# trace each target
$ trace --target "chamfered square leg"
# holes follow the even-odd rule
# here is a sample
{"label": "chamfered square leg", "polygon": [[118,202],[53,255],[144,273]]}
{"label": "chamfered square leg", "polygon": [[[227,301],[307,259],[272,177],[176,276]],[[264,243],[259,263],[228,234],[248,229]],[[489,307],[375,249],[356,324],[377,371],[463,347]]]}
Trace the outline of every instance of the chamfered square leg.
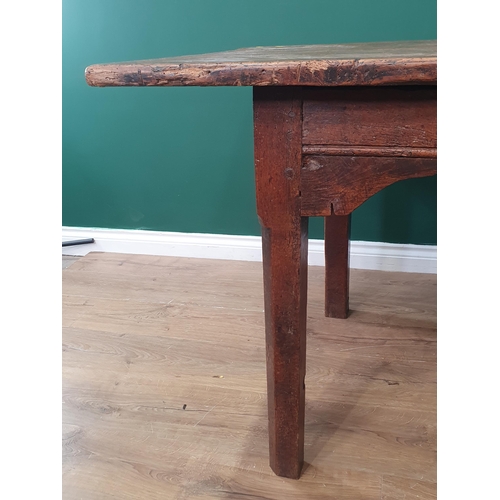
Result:
{"label": "chamfered square leg", "polygon": [[263,255],[267,375],[270,463],[272,469],[277,475],[296,479],[300,477],[304,456],[305,379],[306,347],[307,260],[307,234],[308,218],[301,218],[292,230],[282,231],[276,228],[263,228]]}
{"label": "chamfered square leg", "polygon": [[306,348],[307,244],[307,218],[301,216],[300,168],[301,164],[302,103],[299,89],[281,87],[254,87],[254,123],[256,194],[258,216],[262,226],[265,314],[270,466],[277,475],[296,479],[300,477],[304,456],[305,372]]}

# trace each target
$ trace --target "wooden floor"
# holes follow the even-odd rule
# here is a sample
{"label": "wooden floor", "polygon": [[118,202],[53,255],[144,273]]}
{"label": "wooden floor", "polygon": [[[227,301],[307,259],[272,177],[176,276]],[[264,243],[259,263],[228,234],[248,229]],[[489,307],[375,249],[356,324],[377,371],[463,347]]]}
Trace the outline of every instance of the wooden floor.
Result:
{"label": "wooden floor", "polygon": [[323,317],[323,267],[309,267],[308,344],[306,388],[305,470],[299,481],[275,477],[268,465],[263,296],[261,263],[99,253],[90,253],[63,270],[63,494],[64,500],[129,499],[312,499],[436,499],[436,276],[352,270],[351,279],[351,315],[346,321]]}

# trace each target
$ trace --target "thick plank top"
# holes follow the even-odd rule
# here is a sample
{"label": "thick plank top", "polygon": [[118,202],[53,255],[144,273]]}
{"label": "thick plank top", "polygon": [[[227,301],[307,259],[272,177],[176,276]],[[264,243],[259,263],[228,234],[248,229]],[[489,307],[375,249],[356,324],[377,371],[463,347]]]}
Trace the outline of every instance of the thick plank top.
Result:
{"label": "thick plank top", "polygon": [[260,86],[283,85],[318,86],[421,84],[433,84],[437,82],[436,41],[412,41],[406,42],[358,43],[338,45],[315,45],[272,47],[256,47],[224,52],[161,59],[93,65],[85,70],[88,85],[101,87],[110,86]]}

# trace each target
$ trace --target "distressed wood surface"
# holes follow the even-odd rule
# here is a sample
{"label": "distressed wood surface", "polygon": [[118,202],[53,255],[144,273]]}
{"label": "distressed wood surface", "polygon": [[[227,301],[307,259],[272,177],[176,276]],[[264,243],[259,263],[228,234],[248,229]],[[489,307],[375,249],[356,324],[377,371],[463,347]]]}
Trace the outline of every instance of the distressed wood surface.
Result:
{"label": "distressed wood surface", "polygon": [[363,88],[307,89],[304,94],[303,115],[303,145],[331,145],[348,146],[350,150],[355,146],[378,146],[386,148],[437,148],[437,93],[436,86],[400,86],[388,88]]}
{"label": "distressed wood surface", "polygon": [[[300,476],[304,458],[307,263],[307,215],[340,216],[326,230],[337,239],[327,252],[331,255],[326,297],[339,302],[341,312],[333,311],[333,315],[346,316],[349,280],[346,259],[348,214],[368,198],[386,186],[402,179],[436,174],[436,45],[433,41],[338,45],[283,47],[260,47],[216,54],[92,66],[86,69],[87,84],[95,86],[180,86],[185,85],[254,86],[255,165],[257,208],[263,232],[264,290],[269,443],[270,465],[277,475],[293,479]],[[335,449],[335,474],[349,463],[353,454],[380,460],[379,453],[373,454],[373,439],[381,438],[391,442],[393,438],[377,431],[360,446],[351,443],[345,457]],[[224,495],[239,495],[271,498],[264,487],[254,494],[234,483],[230,485],[224,468],[220,491]],[[356,391],[346,394],[334,391],[322,400],[334,414],[343,414],[343,399],[356,400]],[[401,384],[382,370],[367,376],[391,387]],[[164,472],[136,463],[132,467],[142,467],[151,475],[163,477]],[[193,498],[198,490],[185,492],[181,488],[174,493],[180,498]],[[213,406],[194,426],[215,417]],[[146,326],[151,322],[150,314],[165,314],[169,307],[146,313]],[[399,481],[393,481],[383,494],[401,490]],[[213,457],[215,443],[211,443],[201,452]],[[404,472],[412,476],[418,464],[413,462]],[[399,403],[404,405],[411,393],[399,394]],[[382,491],[370,491],[367,498],[380,498]],[[232,434],[239,432],[236,420],[228,428]],[[372,357],[377,345],[355,346],[368,349]],[[249,303],[242,297],[236,299],[246,311]],[[421,364],[421,372],[414,377],[430,377]],[[308,86],[349,88],[312,89]],[[357,365],[352,372],[361,376]],[[288,490],[284,498],[293,498]],[[365,498],[358,492],[353,498]],[[144,289],[136,292],[143,298]],[[222,467],[235,463],[228,460]],[[392,423],[399,426],[397,417]]]}
{"label": "distressed wood surface", "polygon": [[302,216],[328,216],[334,213],[338,215],[345,215],[349,214],[369,198],[384,188],[400,180],[436,175],[437,171],[437,160],[428,158],[368,157],[352,156],[304,156],[301,174],[301,189],[302,195],[301,210]]}
{"label": "distressed wood surface", "polygon": [[257,211],[262,227],[267,366],[270,458],[270,466],[277,475],[296,479],[300,477],[304,456],[305,371],[306,355],[307,252],[307,219],[300,216],[301,114],[301,102],[299,89],[290,88],[254,88],[254,146]]}
{"label": "distressed wood surface", "polygon": [[431,500],[436,496],[436,275],[351,270],[351,313],[347,321],[324,318],[324,267],[309,268],[308,353],[304,470],[299,482],[275,476],[268,465],[266,392],[262,271],[260,263],[105,253],[90,253],[62,271],[63,285],[62,419],[63,425],[62,483],[64,500],[107,500],[114,497],[132,500],[228,499],[311,500],[370,500],[412,498]]}
{"label": "distressed wood surface", "polygon": [[396,42],[361,43],[334,45],[316,45],[273,47],[256,47],[216,53],[148,60],[91,65],[85,70],[88,85],[99,87],[114,86],[294,86],[385,85],[435,83],[437,79],[436,60],[436,41],[402,41]]}

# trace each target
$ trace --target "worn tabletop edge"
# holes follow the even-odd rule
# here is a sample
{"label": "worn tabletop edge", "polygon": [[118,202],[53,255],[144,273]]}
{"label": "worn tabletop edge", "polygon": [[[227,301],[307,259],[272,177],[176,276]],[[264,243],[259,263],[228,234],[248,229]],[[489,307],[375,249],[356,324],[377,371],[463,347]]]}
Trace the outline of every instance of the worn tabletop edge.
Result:
{"label": "worn tabletop edge", "polygon": [[[247,49],[194,56],[113,63],[98,64],[87,67],[85,73],[87,83],[91,86],[103,87],[110,86],[256,86],[279,85],[319,86],[360,85],[423,84],[435,84],[437,80],[437,58],[435,53],[428,55],[418,51],[414,54],[393,53],[381,51],[362,57],[339,57],[326,51],[325,47],[346,47],[344,46],[291,46],[289,54],[298,55],[297,59],[277,58],[269,60],[255,56],[256,60],[246,60],[237,54],[244,54]],[[292,50],[299,52],[307,47],[310,51],[315,47],[332,57],[301,57]],[[426,42],[428,47],[435,47],[431,42]],[[358,48],[367,44],[353,44]],[[272,47],[262,49],[278,49]]]}

